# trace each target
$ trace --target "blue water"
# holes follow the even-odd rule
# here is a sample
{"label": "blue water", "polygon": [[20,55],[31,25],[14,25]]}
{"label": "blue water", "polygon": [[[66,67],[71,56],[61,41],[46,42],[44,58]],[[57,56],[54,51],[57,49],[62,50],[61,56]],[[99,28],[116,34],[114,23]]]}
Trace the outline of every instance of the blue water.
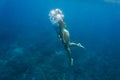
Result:
{"label": "blue water", "polygon": [[[120,1],[118,0],[81,0],[53,0],[0,0],[0,80],[120,80]],[[70,34],[70,40],[76,42],[80,42],[85,48],[85,49],[74,47],[71,48],[72,52],[72,55],[74,59],[74,63],[73,67],[69,66],[68,58],[67,54],[52,25],[48,16],[50,9],[60,8],[65,16],[65,21],[67,25],[67,29],[69,30]]]}

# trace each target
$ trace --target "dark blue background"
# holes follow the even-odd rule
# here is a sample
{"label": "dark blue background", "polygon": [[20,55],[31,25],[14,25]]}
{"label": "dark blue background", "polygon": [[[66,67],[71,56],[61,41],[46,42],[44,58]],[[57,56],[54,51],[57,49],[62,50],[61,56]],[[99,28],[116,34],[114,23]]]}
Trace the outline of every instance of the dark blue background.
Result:
{"label": "dark blue background", "polygon": [[[114,0],[107,1],[99,0],[98,1],[94,0],[90,1],[91,0],[80,0],[82,1],[76,0],[38,0],[1,0],[0,3],[0,80],[120,80],[120,42],[120,1]],[[70,33],[70,37],[71,41],[80,42],[86,49],[82,49],[75,47],[71,48],[72,50],[72,55],[74,59],[74,66],[72,67],[68,66],[68,58],[65,51],[54,30],[53,26],[50,21],[48,16],[50,9],[60,8],[65,16],[65,20],[67,25],[67,29],[68,29]]]}

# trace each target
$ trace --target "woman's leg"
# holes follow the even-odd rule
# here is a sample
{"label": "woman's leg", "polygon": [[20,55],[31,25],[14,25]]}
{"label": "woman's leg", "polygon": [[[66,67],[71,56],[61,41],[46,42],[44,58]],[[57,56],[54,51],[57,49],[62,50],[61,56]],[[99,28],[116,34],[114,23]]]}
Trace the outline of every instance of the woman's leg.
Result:
{"label": "woman's leg", "polygon": [[73,65],[73,59],[71,55],[71,51],[69,47],[67,46],[65,46],[65,48],[67,52],[69,61],[71,66]]}
{"label": "woman's leg", "polygon": [[84,46],[83,46],[79,43],[70,42],[69,45],[72,46],[76,46],[84,48]]}

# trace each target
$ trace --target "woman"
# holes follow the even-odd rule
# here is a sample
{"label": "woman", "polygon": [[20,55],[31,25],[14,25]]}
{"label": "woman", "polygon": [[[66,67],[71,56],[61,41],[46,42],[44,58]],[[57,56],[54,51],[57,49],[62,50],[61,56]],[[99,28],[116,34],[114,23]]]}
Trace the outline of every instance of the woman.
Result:
{"label": "woman", "polygon": [[66,26],[65,22],[62,20],[61,20],[58,22],[60,31],[59,37],[60,35],[60,40],[62,40],[62,42],[67,52],[69,60],[71,67],[73,64],[73,59],[71,55],[70,45],[71,46],[76,46],[84,48],[80,43],[78,43],[70,42],[70,37],[69,39],[70,36],[69,31],[65,28]]}
{"label": "woman", "polygon": [[68,30],[66,28],[66,24],[63,19],[64,17],[64,15],[63,15],[61,10],[59,9],[54,9],[56,10],[52,10],[50,14],[49,14],[51,22],[54,24],[57,24],[59,29],[59,32],[57,32],[59,37],[63,44],[65,48],[65,49],[67,52],[69,60],[71,67],[73,64],[73,59],[71,55],[70,45],[71,46],[76,46],[84,48],[80,43],[78,43],[70,42],[70,38],[69,40],[70,35]]}

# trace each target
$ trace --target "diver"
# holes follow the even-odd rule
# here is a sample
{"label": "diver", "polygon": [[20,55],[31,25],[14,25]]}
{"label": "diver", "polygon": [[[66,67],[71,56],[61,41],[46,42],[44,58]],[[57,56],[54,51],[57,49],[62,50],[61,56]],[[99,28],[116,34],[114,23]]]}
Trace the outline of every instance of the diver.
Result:
{"label": "diver", "polygon": [[59,32],[57,32],[59,37],[63,44],[65,49],[67,52],[69,60],[71,67],[73,64],[73,59],[71,55],[71,51],[70,46],[77,46],[83,48],[85,47],[83,46],[79,43],[70,42],[70,36],[69,32],[66,28],[66,24],[64,20],[63,21],[64,15],[63,16],[62,12],[60,9],[56,9],[51,11],[50,10],[49,17],[50,15],[50,19],[53,24],[57,24],[58,28],[59,28]]}

